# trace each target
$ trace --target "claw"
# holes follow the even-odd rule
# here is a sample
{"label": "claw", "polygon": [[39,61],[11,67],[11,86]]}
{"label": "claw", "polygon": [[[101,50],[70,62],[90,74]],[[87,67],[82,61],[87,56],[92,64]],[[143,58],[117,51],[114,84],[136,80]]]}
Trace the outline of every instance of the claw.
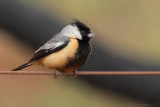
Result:
{"label": "claw", "polygon": [[74,72],[74,73],[71,77],[71,79],[75,79],[77,77],[78,73],[78,71],[76,70],[72,72]]}
{"label": "claw", "polygon": [[54,78],[57,79],[58,76],[60,76],[60,72],[57,70],[55,70]]}

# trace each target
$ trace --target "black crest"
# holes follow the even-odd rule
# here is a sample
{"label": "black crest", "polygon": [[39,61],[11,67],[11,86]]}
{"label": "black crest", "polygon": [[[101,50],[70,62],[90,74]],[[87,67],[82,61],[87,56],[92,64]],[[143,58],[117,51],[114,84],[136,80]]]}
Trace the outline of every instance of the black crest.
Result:
{"label": "black crest", "polygon": [[76,22],[72,23],[74,24],[78,27],[81,32],[82,30],[88,32],[90,31],[89,27],[87,26],[83,23],[76,19],[72,19]]}

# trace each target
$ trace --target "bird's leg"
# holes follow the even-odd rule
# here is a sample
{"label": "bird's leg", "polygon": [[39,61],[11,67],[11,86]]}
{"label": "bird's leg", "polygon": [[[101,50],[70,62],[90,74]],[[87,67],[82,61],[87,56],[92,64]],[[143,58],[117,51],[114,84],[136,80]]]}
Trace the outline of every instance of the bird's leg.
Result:
{"label": "bird's leg", "polygon": [[75,79],[77,77],[78,73],[78,71],[76,70],[72,71],[75,73],[70,77],[73,79]]}
{"label": "bird's leg", "polygon": [[59,75],[60,77],[60,72],[56,69],[54,70],[55,72],[54,77],[56,80]]}

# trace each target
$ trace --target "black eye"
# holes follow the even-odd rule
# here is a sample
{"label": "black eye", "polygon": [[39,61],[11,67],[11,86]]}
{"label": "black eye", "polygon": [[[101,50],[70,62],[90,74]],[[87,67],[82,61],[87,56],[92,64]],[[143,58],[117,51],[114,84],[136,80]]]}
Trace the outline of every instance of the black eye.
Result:
{"label": "black eye", "polygon": [[86,34],[85,31],[81,31],[81,35],[85,35]]}

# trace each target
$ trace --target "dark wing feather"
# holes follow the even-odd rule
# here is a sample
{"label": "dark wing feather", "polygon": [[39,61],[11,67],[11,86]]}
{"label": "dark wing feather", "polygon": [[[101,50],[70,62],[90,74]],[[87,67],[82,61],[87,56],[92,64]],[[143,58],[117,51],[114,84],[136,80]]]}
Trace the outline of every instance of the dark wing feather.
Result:
{"label": "dark wing feather", "polygon": [[67,43],[65,44],[64,44],[54,49],[42,50],[38,51],[32,58],[30,61],[31,62],[46,56],[58,51],[62,49],[67,46],[68,43]]}
{"label": "dark wing feather", "polygon": [[70,40],[69,38],[63,35],[59,34],[56,35],[50,40],[41,47],[35,52],[35,54],[29,62],[31,62],[39,59],[51,54],[60,50],[67,46]]}

